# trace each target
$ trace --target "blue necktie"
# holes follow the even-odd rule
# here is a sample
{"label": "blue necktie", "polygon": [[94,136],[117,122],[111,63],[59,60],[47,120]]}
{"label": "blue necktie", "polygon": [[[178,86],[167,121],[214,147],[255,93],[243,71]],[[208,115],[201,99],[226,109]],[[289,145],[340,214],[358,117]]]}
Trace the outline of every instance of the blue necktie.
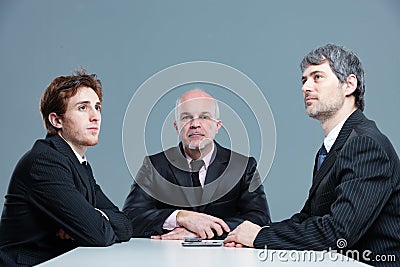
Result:
{"label": "blue necktie", "polygon": [[321,166],[327,155],[327,151],[323,143],[322,146],[319,151],[318,154],[317,170],[319,170]]}

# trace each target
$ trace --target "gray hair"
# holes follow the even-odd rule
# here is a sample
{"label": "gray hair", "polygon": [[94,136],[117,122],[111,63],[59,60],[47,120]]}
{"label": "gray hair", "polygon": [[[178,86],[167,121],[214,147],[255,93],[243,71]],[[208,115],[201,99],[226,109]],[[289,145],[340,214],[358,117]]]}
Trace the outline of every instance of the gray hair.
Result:
{"label": "gray hair", "polygon": [[365,104],[364,101],[365,86],[364,75],[364,71],[362,64],[360,60],[355,53],[345,48],[345,47],[333,44],[327,44],[323,46],[313,50],[306,55],[300,63],[300,67],[302,72],[310,65],[319,65],[328,62],[332,71],[333,71],[341,83],[344,83],[349,75],[354,74],[357,79],[357,89],[351,94],[355,96],[355,103],[357,107],[363,112]]}

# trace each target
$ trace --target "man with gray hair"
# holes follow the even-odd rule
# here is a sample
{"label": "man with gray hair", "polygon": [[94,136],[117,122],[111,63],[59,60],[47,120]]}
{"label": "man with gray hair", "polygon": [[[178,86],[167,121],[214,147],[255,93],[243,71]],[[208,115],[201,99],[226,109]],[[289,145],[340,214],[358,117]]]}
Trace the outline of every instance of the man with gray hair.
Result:
{"label": "man with gray hair", "polygon": [[[228,235],[225,241],[227,246],[264,248],[294,250],[336,250],[350,256],[355,255],[345,251],[358,251],[356,259],[376,265],[398,266],[400,259],[400,165],[398,156],[388,138],[380,132],[373,121],[367,119],[363,114],[365,85],[363,68],[359,59],[354,53],[341,46],[328,44],[310,52],[301,62],[302,78],[302,89],[306,111],[309,116],[320,121],[325,137],[322,145],[315,159],[313,181],[308,198],[302,210],[287,220],[270,224],[262,227],[250,222],[244,222]],[[380,256],[390,257],[390,261],[379,261]]]}
{"label": "man with gray hair", "polygon": [[[218,103],[212,96],[201,90],[192,90],[183,94],[177,101],[174,126],[181,141],[179,145],[154,155],[145,157],[143,164],[135,178],[131,191],[126,200],[123,210],[131,220],[134,230],[133,237],[150,237],[160,239],[182,239],[186,237],[198,237],[206,239],[221,237],[244,221],[248,220],[258,224],[265,224],[270,222],[269,210],[260,177],[256,168],[256,162],[254,158],[241,155],[219,145],[214,139],[222,125],[219,115]],[[248,188],[254,183],[259,185],[254,191]]]}

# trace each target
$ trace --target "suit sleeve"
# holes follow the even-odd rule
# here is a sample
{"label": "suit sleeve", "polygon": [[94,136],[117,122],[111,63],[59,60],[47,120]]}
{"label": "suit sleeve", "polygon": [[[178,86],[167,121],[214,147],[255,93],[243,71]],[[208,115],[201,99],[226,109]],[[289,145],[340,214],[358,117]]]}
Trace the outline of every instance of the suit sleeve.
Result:
{"label": "suit sleeve", "polygon": [[132,225],[130,221],[126,215],[118,209],[118,207],[113,204],[103,192],[98,184],[95,184],[96,200],[96,207],[106,213],[109,219],[109,221],[114,231],[118,238],[118,240],[122,242],[127,241],[131,238],[132,234]]}
{"label": "suit sleeve", "polygon": [[[133,237],[149,237],[153,235],[159,235],[165,233],[162,227],[164,222],[175,209],[159,207],[160,202],[148,194],[135,182],[134,182],[125,202],[123,210],[130,219],[133,226]],[[148,184],[149,188],[155,185],[153,182],[155,178],[154,171],[149,157],[145,157],[144,161],[137,175],[136,179]]]}
{"label": "suit sleeve", "polygon": [[[44,153],[39,155],[33,162],[30,170],[31,182],[30,186],[29,197],[34,205],[40,210],[60,225],[60,228],[70,235],[79,245],[86,246],[107,246],[119,241],[118,236],[113,227],[85,198],[77,189],[74,183],[72,171],[66,160],[58,155]],[[101,199],[100,204],[105,204]],[[114,215],[110,216],[114,219]]]}
{"label": "suit sleeve", "polygon": [[[245,172],[242,179],[240,181],[240,196],[237,202],[237,209],[238,211],[237,216],[233,217],[224,218],[224,221],[227,223],[231,230],[235,229],[241,223],[246,220],[250,221],[254,223],[262,226],[267,224],[271,222],[268,204],[266,198],[264,190],[259,174],[257,170],[257,166],[256,162],[254,158],[249,158],[248,164]],[[255,183],[260,184],[254,191],[250,192],[249,188],[251,183]]]}
{"label": "suit sleeve", "polygon": [[391,165],[387,154],[372,138],[359,136],[348,141],[339,153],[332,170],[340,182],[335,189],[336,198],[332,204],[329,213],[322,216],[313,216],[303,213],[281,222],[270,224],[270,228],[263,228],[258,234],[253,245],[258,248],[262,248],[266,245],[273,249],[307,249],[322,250],[330,248],[337,249],[337,239],[345,239],[349,248],[360,239],[376,220],[390,196],[393,189],[393,182],[390,175]]}

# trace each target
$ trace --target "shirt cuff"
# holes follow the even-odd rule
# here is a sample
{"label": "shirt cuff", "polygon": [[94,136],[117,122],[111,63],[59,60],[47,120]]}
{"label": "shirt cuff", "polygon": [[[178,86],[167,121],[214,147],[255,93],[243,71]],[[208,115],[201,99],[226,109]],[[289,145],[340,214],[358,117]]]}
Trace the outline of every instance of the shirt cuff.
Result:
{"label": "shirt cuff", "polygon": [[99,211],[104,218],[106,218],[107,221],[109,221],[109,218],[106,213],[101,210],[97,208],[94,209],[98,211]]}
{"label": "shirt cuff", "polygon": [[165,221],[163,225],[163,229],[168,230],[172,230],[179,226],[176,219],[177,213],[181,210],[175,210]]}

